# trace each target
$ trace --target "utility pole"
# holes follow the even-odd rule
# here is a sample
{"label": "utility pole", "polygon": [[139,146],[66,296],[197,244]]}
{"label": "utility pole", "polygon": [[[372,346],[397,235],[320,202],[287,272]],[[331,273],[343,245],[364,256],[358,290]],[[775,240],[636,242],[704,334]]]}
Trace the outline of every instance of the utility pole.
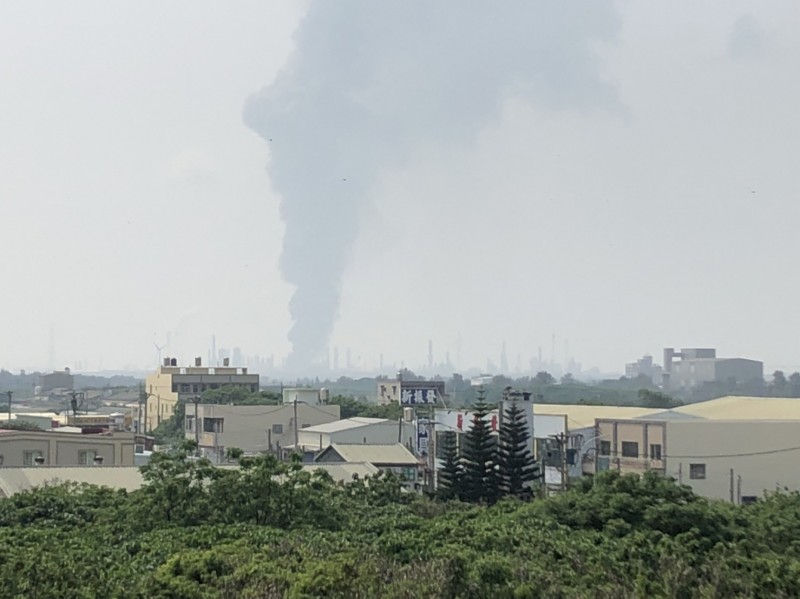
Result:
{"label": "utility pole", "polygon": [[136,430],[137,434],[143,434],[142,426],[142,409],[143,403],[146,403],[146,398],[143,385],[141,383],[139,386],[138,408],[137,417],[137,425]]}
{"label": "utility pole", "polygon": [[732,504],[735,503],[734,488],[734,470],[732,467],[730,470],[730,500]]}
{"label": "utility pole", "polygon": [[9,423],[11,421],[12,411],[12,401],[13,391],[10,390],[5,392],[8,398],[8,419]]}

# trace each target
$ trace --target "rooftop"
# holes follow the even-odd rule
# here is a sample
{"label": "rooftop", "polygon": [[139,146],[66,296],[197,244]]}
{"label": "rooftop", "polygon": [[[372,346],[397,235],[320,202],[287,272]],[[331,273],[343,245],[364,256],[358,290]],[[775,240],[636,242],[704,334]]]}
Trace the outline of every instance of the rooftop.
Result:
{"label": "rooftop", "polygon": [[418,458],[404,446],[400,443],[392,444],[338,444],[334,443],[323,451],[315,458],[315,462],[335,452],[344,461],[350,463],[364,462],[375,465],[406,465],[418,463]]}
{"label": "rooftop", "polygon": [[305,432],[326,434],[331,433],[354,429],[370,425],[391,422],[390,420],[381,418],[355,417],[346,419],[338,420],[323,424],[307,427],[301,430]]}
{"label": "rooftop", "polygon": [[555,415],[567,415],[569,430],[594,427],[596,419],[636,419],[663,412],[663,409],[657,409],[641,407],[597,405],[571,404],[549,404],[535,403],[534,408],[534,414]]}
{"label": "rooftop", "polygon": [[36,487],[59,484],[67,482],[84,483],[132,491],[139,488],[144,481],[138,467],[93,466],[67,467],[53,467],[41,466],[37,467],[10,468],[8,467],[0,468],[0,496],[5,497]]}
{"label": "rooftop", "polygon": [[800,420],[800,398],[781,398],[734,396],[727,396],[720,398],[691,404],[672,409],[671,412],[712,420]]}

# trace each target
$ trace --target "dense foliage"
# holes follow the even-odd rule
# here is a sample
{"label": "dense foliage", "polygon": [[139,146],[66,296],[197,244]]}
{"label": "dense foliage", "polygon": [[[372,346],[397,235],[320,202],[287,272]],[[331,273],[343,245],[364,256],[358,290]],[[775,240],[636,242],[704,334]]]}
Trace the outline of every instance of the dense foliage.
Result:
{"label": "dense foliage", "polygon": [[451,502],[435,502],[400,492],[399,482],[388,477],[336,485],[324,476],[303,471],[297,463],[283,465],[266,456],[242,459],[241,468],[216,468],[203,460],[191,460],[189,447],[172,454],[159,454],[145,470],[146,486],[134,493],[73,485],[48,487],[0,500],[0,596],[20,598],[303,598],[550,597],[554,598],[689,597],[795,597],[800,586],[800,495],[779,493],[747,508],[705,500],[654,473],[639,477],[609,472],[583,482],[560,496],[526,502],[506,498],[490,507]]}

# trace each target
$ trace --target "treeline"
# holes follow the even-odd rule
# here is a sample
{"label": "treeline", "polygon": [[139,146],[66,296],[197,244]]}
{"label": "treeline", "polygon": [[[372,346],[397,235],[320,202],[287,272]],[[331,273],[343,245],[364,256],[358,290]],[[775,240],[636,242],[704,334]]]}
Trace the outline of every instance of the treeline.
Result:
{"label": "treeline", "polygon": [[282,464],[267,456],[241,459],[241,468],[215,468],[206,461],[191,459],[189,447],[175,453],[156,455],[144,471],[146,486],[132,493],[92,487],[51,486],[0,500],[0,597],[73,599],[98,597],[183,599],[360,598],[595,598],[796,597],[800,581],[800,495],[778,492],[755,504],[741,507],[697,497],[687,488],[651,472],[641,477],[610,472],[585,480],[559,496],[529,501],[507,498],[489,506],[419,497],[402,491],[400,482],[390,477],[336,484],[324,475],[304,472],[298,463]]}

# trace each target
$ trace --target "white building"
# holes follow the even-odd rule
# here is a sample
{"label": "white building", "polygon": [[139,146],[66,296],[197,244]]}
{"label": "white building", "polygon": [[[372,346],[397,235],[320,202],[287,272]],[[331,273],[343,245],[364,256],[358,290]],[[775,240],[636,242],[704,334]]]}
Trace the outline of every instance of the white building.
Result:
{"label": "white building", "polygon": [[409,422],[377,418],[356,417],[308,427],[299,431],[298,440],[300,447],[306,452],[320,451],[333,444],[385,444],[400,443],[408,447],[414,447],[415,441],[415,425]]}

